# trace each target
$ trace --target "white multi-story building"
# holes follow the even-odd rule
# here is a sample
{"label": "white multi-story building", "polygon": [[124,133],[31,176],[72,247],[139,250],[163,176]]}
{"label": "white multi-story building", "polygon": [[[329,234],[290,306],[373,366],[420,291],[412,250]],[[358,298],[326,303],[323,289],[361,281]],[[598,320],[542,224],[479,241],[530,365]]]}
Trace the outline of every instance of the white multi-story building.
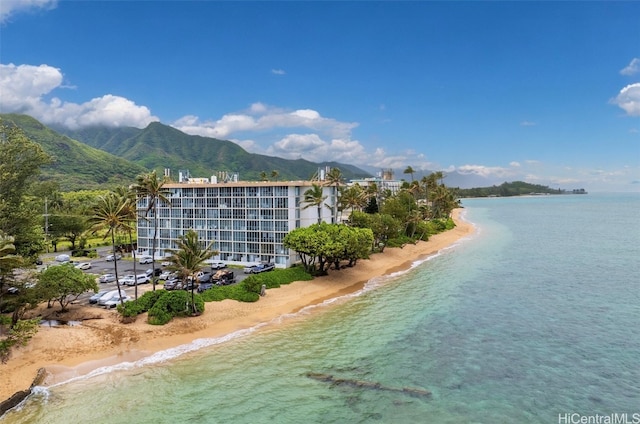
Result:
{"label": "white multi-story building", "polygon": [[[233,181],[221,183],[185,178],[183,182],[168,183],[163,186],[171,203],[160,201],[157,206],[158,228],[155,257],[160,258],[170,255],[168,249],[177,249],[176,240],[190,229],[196,230],[200,240],[207,245],[213,241],[212,249],[219,252],[213,259],[237,265],[246,265],[266,261],[275,263],[277,267],[286,268],[299,261],[298,255],[283,246],[282,241],[286,234],[294,229],[317,223],[319,213],[321,222],[336,222],[335,214],[337,198],[336,186],[324,186],[322,181],[250,182]],[[151,211],[145,219],[138,219],[138,250],[140,254],[151,254],[153,244],[154,218]],[[304,194],[314,183],[322,187],[324,200],[319,207],[304,203]],[[148,199],[143,197],[137,204],[141,215],[147,209]]]}

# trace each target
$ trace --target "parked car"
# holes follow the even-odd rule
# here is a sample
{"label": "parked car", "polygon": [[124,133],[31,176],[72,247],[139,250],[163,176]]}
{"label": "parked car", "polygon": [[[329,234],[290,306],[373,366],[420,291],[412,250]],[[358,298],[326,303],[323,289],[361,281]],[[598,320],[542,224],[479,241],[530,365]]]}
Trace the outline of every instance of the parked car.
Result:
{"label": "parked car", "polygon": [[246,274],[252,274],[254,269],[258,267],[260,265],[248,265],[250,266],[246,266],[243,271]]}
{"label": "parked car", "polygon": [[156,267],[155,272],[151,269],[147,269],[145,272],[145,274],[149,277],[151,277],[153,275],[157,276],[161,275],[163,271],[159,268],[157,268]]}
{"label": "parked car", "polygon": [[149,277],[145,274],[140,274],[135,277],[132,275],[126,277],[131,277],[124,280],[122,280],[121,283],[126,285],[130,285],[130,286],[149,283],[150,281]]}
{"label": "parked car", "polygon": [[234,272],[227,270],[220,270],[215,273],[211,279],[212,283],[219,285],[227,285],[231,284],[235,282],[235,277]]}
{"label": "parked car", "polygon": [[[121,301],[120,297],[116,296],[106,301],[103,306],[108,309],[115,307],[119,304],[121,303]],[[132,300],[134,299],[127,295],[126,296],[123,292],[122,301],[123,302],[127,302]]]}
{"label": "parked car", "polygon": [[258,265],[252,269],[251,273],[256,274],[271,271],[275,269],[275,265],[271,263],[266,263]]}
{"label": "parked car", "polygon": [[165,281],[164,285],[164,289],[167,290],[177,290],[181,289],[183,285],[181,280],[177,279],[178,278],[174,278],[169,280]]}
{"label": "parked car", "polygon": [[212,274],[209,272],[202,272],[197,276],[196,281],[199,283],[206,283],[210,281],[211,281]]}
{"label": "parked car", "polygon": [[102,283],[107,283],[114,282],[116,281],[116,277],[114,274],[106,273],[108,274],[104,274],[99,277],[99,282]]}
{"label": "parked car", "polygon": [[60,254],[55,257],[55,260],[56,262],[65,263],[70,261],[70,256],[67,254]]}
{"label": "parked car", "polygon": [[206,290],[210,289],[215,286],[215,283],[212,281],[208,282],[199,284],[198,289],[197,287],[197,292],[200,293],[204,292]]}
{"label": "parked car", "polygon": [[104,291],[100,291],[93,295],[89,298],[89,302],[90,304],[94,304],[98,303],[99,299],[111,291],[107,290],[102,290]]}
{"label": "parked car", "polygon": [[135,277],[133,274],[128,274],[123,276],[119,279],[119,283],[122,285],[128,285],[127,283],[131,281],[134,281]]}
{"label": "parked car", "polygon": [[190,291],[193,289],[196,289],[198,285],[198,283],[193,281],[187,281],[187,282],[183,284],[182,289]]}
{"label": "parked car", "polygon": [[215,261],[211,262],[211,269],[214,270],[222,269],[226,267],[226,263],[219,261]]}
{"label": "parked car", "polygon": [[152,256],[145,255],[140,257],[139,262],[141,264],[149,264],[153,262],[153,260]]}
{"label": "parked car", "polygon": [[171,266],[173,263],[170,261],[163,261],[161,264],[162,267]]}
{"label": "parked car", "polygon": [[[118,290],[113,290],[106,293],[101,297],[98,300],[97,304],[100,306],[104,306],[106,302],[114,298],[120,299],[119,298],[119,294]],[[122,290],[120,291],[123,297],[127,296],[125,292],[126,291]]]}
{"label": "parked car", "polygon": [[159,279],[162,280],[168,280],[172,277],[174,273],[170,271],[164,271],[159,275]]}
{"label": "parked car", "polygon": [[91,269],[92,265],[90,262],[82,262],[75,265],[75,268],[82,270],[86,270]]}
{"label": "parked car", "polygon": [[111,254],[106,257],[106,261],[114,261],[119,260],[123,257],[119,254],[114,254],[116,255]]}

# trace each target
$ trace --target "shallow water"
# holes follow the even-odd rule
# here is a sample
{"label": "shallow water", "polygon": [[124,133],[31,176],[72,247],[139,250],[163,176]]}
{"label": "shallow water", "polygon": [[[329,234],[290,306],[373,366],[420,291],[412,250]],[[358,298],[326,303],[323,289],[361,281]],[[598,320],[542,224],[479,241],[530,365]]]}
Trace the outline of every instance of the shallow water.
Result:
{"label": "shallow water", "polygon": [[[405,272],[371,281],[363,292],[221,339],[201,340],[139,361],[103,368],[86,377],[38,391],[22,407],[0,420],[7,423],[67,423],[71,422],[116,423],[372,423],[558,423],[560,414],[603,415],[617,413],[640,413],[640,282],[640,195],[586,195],[464,200],[466,218],[479,228],[474,236]],[[338,379],[361,381],[366,385],[333,384],[308,377],[308,373],[328,374]],[[387,389],[407,387],[430,390],[431,397],[418,396]]]}

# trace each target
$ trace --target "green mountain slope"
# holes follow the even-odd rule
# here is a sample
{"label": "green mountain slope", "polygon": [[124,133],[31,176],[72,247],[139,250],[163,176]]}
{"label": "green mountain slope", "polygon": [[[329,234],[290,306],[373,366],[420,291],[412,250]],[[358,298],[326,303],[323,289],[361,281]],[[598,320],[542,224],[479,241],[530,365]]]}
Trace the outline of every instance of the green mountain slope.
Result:
{"label": "green mountain slope", "polygon": [[371,176],[368,172],[351,165],[332,162],[315,163],[302,159],[292,160],[269,156],[249,153],[238,145],[230,141],[186,134],[172,127],[154,121],[146,129],[94,127],[76,131],[59,129],[60,132],[89,145],[101,149],[150,169],[155,169],[161,173],[165,168],[169,168],[175,176],[178,170],[188,170],[193,177],[208,177],[221,171],[238,172],[242,180],[258,180],[262,171],[270,175],[272,171],[279,171],[278,180],[291,180],[308,179],[317,172],[318,166],[330,166],[340,168],[346,179]]}
{"label": "green mountain slope", "polygon": [[149,171],[142,166],[75,140],[52,130],[33,118],[25,115],[13,114],[0,114],[0,119],[7,125],[14,125],[22,129],[27,136],[33,141],[39,143],[46,152],[53,157],[54,161],[49,165],[42,168],[41,180],[52,180],[57,182],[63,191],[71,190],[109,188],[121,185],[127,185],[132,183],[137,175]]}

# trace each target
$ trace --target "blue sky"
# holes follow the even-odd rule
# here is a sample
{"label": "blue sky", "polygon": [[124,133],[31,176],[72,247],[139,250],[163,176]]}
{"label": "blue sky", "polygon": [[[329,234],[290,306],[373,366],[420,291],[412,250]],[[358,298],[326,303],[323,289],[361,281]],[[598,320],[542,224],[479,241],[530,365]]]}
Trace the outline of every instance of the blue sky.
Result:
{"label": "blue sky", "polygon": [[231,140],[252,152],[290,158],[342,161],[374,171],[385,168],[426,170],[445,170],[454,184],[463,180],[476,186],[518,180],[571,189],[581,187],[594,191],[640,191],[640,2],[336,2],[90,1],[3,0],[0,6],[0,111],[28,113],[46,124],[60,124],[75,128],[98,124],[143,127],[156,120],[188,133]]}

